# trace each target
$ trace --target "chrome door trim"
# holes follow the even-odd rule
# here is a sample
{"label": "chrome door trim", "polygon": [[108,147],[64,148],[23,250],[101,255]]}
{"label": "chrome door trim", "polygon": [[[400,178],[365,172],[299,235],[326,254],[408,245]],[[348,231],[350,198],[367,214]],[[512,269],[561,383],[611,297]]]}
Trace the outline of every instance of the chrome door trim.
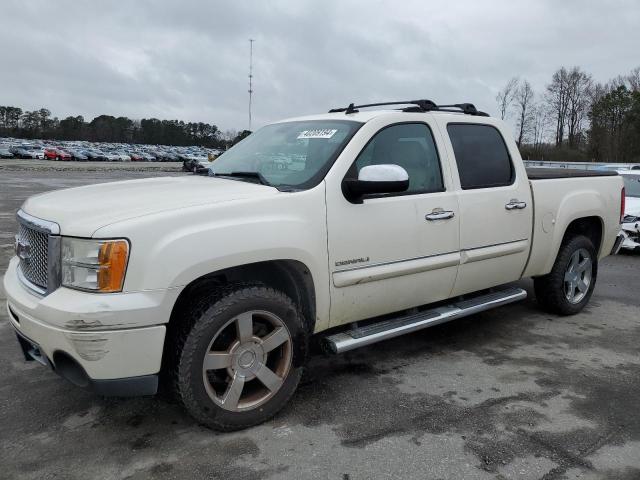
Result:
{"label": "chrome door trim", "polygon": [[461,264],[465,264],[490,259],[523,252],[529,247],[529,239],[522,239],[518,240],[502,243],[477,247],[470,249],[461,250]]}
{"label": "chrome door trim", "polygon": [[377,264],[336,271],[332,275],[334,286],[339,288],[407,275],[415,274],[433,270],[460,265],[460,252],[449,252],[447,253]]}

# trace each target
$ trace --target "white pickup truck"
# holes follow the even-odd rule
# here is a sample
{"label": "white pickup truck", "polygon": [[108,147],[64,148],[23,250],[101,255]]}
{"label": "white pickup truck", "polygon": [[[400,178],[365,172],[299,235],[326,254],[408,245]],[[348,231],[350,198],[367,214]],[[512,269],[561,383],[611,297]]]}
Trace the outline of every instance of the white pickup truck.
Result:
{"label": "white pickup truck", "polygon": [[[525,298],[527,292],[508,283],[533,276],[539,305],[561,315],[578,313],[591,298],[600,259],[618,250],[623,182],[615,172],[535,169],[527,174],[517,148],[503,122],[478,111],[470,104],[443,106],[422,100],[346,107],[320,115],[286,120],[263,127],[214,161],[209,176],[180,176],[116,182],[51,192],[27,199],[17,214],[16,252],[3,279],[9,315],[26,359],[38,360],[75,384],[111,396],[156,394],[160,377],[168,379],[179,400],[198,421],[220,430],[240,429],[266,420],[284,406],[298,386],[312,336],[338,353]],[[387,110],[369,109],[382,104]]]}

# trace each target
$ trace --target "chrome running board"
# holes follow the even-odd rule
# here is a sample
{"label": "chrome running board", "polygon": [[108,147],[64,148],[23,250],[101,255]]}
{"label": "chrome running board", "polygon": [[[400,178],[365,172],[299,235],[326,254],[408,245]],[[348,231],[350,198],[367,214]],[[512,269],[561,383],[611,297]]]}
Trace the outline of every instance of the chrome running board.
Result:
{"label": "chrome running board", "polygon": [[344,331],[327,336],[324,340],[332,352],[339,354],[364,346],[419,330],[428,327],[511,303],[525,299],[527,295],[526,291],[520,288],[506,287],[449,304],[437,307],[414,314],[394,318],[365,326]]}

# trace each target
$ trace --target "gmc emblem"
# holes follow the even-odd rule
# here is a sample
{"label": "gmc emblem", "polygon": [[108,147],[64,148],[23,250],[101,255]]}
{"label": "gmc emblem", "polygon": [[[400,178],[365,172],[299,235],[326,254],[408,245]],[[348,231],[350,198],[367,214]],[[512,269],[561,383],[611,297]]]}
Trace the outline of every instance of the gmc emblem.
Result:
{"label": "gmc emblem", "polygon": [[23,261],[28,262],[31,256],[31,247],[28,241],[20,239],[16,234],[15,241],[15,251],[16,255]]}

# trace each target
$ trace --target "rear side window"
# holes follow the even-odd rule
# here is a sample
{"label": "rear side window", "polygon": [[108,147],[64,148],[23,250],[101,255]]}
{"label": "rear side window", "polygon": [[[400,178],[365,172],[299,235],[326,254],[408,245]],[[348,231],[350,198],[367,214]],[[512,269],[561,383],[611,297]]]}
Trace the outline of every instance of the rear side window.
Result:
{"label": "rear side window", "polygon": [[448,124],[447,129],[453,147],[461,183],[462,189],[472,189],[505,186],[513,183],[514,173],[509,154],[502,136],[496,128],[487,125],[469,124]]}

